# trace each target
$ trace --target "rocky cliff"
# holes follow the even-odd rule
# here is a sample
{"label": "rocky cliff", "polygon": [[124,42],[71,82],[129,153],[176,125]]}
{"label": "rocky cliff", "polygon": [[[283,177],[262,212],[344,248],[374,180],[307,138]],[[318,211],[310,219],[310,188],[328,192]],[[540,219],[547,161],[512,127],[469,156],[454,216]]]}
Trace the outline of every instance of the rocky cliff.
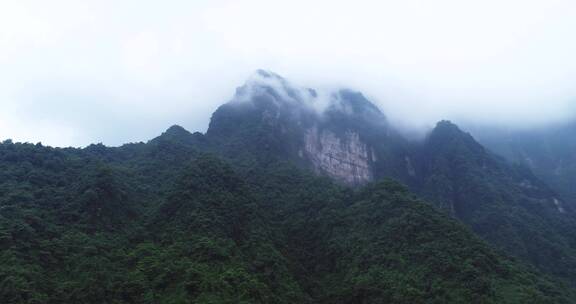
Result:
{"label": "rocky cliff", "polygon": [[257,153],[263,148],[308,167],[313,168],[315,172],[328,176],[342,183],[355,186],[365,184],[375,179],[374,169],[378,159],[377,152],[373,144],[365,135],[364,129],[375,127],[383,133],[388,128],[384,115],[371,103],[359,93],[348,90],[341,90],[334,92],[322,92],[321,95],[315,90],[295,86],[276,74],[264,71],[257,71],[236,93],[232,100],[218,109],[214,115],[207,136],[220,139],[225,138],[226,144],[237,146],[228,153],[232,157],[241,151],[252,150]]}
{"label": "rocky cliff", "polygon": [[301,155],[311,162],[313,167],[316,172],[325,174],[337,180],[347,184],[354,185],[364,184],[373,180],[372,163],[377,159],[372,151],[360,138],[359,134],[353,131],[347,131],[343,134],[339,136],[330,130],[320,130],[315,126],[305,131],[304,137],[304,151]]}

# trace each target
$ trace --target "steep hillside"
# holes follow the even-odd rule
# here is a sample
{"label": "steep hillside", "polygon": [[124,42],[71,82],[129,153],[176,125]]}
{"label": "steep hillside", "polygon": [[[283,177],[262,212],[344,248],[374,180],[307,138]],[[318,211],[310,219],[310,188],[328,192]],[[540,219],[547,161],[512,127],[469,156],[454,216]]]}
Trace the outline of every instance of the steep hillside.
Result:
{"label": "steep hillside", "polygon": [[474,128],[474,132],[477,136],[480,142],[490,149],[503,156],[510,161],[528,167],[540,178],[545,181],[557,192],[562,196],[558,200],[576,207],[576,123],[566,123],[564,124],[527,130],[507,130],[498,128],[478,127]]}
{"label": "steep hillside", "polygon": [[424,144],[423,155],[423,173],[419,192],[442,208],[447,210],[468,225],[479,235],[498,247],[515,256],[520,257],[546,271],[573,280],[576,276],[576,250],[574,242],[576,236],[573,210],[559,202],[557,195],[531,173],[528,169],[510,164],[486,150],[468,134],[463,132],[456,126],[448,122],[441,122],[430,134]]}
{"label": "steep hillside", "polygon": [[418,200],[399,184],[389,181],[372,185],[360,191],[354,191],[287,165],[278,164],[245,172],[245,166],[239,171],[217,158],[186,148],[190,142],[176,135],[194,136],[172,128],[161,137],[148,143],[112,148],[93,146],[82,150],[49,148],[30,144],[0,143],[0,238],[0,302],[5,303],[383,303],[572,303],[572,293],[513,260],[500,255],[455,221]]}

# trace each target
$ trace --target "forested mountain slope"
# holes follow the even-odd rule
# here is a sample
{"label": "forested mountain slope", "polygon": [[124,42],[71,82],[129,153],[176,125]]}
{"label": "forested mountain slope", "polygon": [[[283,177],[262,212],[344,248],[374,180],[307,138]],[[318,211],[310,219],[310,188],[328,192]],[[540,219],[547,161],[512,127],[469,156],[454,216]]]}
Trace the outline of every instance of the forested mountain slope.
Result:
{"label": "forested mountain slope", "polygon": [[574,210],[558,201],[557,194],[525,168],[512,165],[488,151],[451,122],[441,122],[421,143],[408,140],[395,130],[380,110],[358,92],[343,89],[328,94],[294,86],[276,74],[259,70],[234,96],[214,113],[207,134],[191,133],[175,125],[154,140],[112,148],[99,144],[77,149],[5,142],[0,145],[0,303],[571,303],[575,302],[576,267]]}
{"label": "forested mountain slope", "polygon": [[188,143],[170,136],[143,144],[112,148],[93,146],[86,149],[56,149],[34,145],[5,143],[0,145],[0,229],[1,233],[0,296],[1,303],[382,303],[571,303],[570,292],[513,260],[500,255],[458,223],[417,199],[399,184],[389,181],[378,183],[357,191],[309,174],[288,164],[279,163],[249,170],[236,169],[215,157],[188,150]]}

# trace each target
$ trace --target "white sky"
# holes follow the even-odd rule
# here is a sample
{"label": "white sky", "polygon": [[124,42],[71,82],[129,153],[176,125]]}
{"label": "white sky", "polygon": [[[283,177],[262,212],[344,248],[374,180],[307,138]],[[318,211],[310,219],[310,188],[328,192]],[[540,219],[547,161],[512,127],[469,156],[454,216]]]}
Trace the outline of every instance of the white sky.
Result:
{"label": "white sky", "polygon": [[212,111],[231,97],[235,89],[257,68],[272,70],[299,85],[322,88],[344,86],[360,90],[375,101],[392,120],[408,126],[427,126],[442,118],[527,126],[570,118],[576,113],[576,2],[572,0],[397,0],[393,1],[255,0],[122,1],[0,0],[0,137],[60,146],[82,146],[94,142],[116,145],[127,142],[149,140],[174,123],[193,131],[205,131]]}

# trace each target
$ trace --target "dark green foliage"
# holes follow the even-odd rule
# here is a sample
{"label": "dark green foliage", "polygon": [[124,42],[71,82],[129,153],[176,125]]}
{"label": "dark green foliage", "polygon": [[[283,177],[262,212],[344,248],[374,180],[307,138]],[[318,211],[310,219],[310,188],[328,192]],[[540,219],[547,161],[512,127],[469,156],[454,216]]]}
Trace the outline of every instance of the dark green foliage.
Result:
{"label": "dark green foliage", "polygon": [[330,249],[336,252],[331,255],[339,257],[337,264],[341,270],[328,283],[334,293],[327,302],[358,303],[497,303],[519,302],[553,303],[544,290],[520,291],[513,288],[522,282],[537,281],[533,274],[517,274],[511,262],[499,256],[483,243],[470,237],[467,230],[418,201],[397,183],[387,181],[362,190],[357,202],[346,209],[340,223],[332,234]]}
{"label": "dark green foliage", "polygon": [[[287,303],[304,302],[308,299],[286,267],[285,258],[275,246],[263,220],[257,213],[256,202],[247,185],[227,165],[212,157],[201,157],[179,170],[172,161],[182,151],[170,144],[160,143],[166,151],[163,159],[158,161],[143,149],[138,159],[123,160],[121,151],[106,148],[95,156],[92,146],[84,151],[55,149],[16,144],[0,145],[0,155],[18,154],[19,159],[1,162],[6,179],[1,180],[0,224],[0,303]],[[173,170],[169,180],[163,173],[155,178],[146,176],[150,166],[163,170]],[[18,180],[20,174],[39,176],[44,182],[29,186],[25,179]],[[56,155],[60,157],[62,168],[46,168],[43,163]],[[30,157],[38,161],[21,170]],[[159,143],[150,143],[152,150]],[[149,185],[139,183],[155,180]]]}
{"label": "dark green foliage", "polygon": [[128,145],[120,148],[92,146],[82,150],[49,148],[35,145],[6,143],[0,145],[0,303],[383,303],[569,303],[569,292],[512,260],[499,255],[457,223],[417,200],[403,187],[393,182],[382,182],[356,192],[282,162],[252,167],[242,164],[236,169],[219,159],[192,149],[203,137],[194,135],[184,136],[177,129],[149,143]]}

